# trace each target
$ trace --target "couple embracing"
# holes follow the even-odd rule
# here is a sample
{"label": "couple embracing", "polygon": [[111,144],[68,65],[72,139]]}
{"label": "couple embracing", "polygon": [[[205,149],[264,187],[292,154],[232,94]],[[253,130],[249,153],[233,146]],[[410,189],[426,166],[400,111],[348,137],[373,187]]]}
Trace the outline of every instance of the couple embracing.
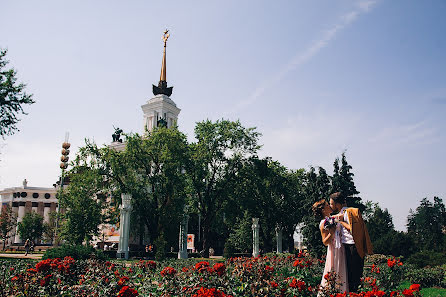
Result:
{"label": "couple embracing", "polygon": [[321,232],[323,244],[327,246],[327,253],[325,267],[321,283],[321,291],[327,286],[330,273],[335,273],[337,283],[341,286],[337,288],[339,292],[356,292],[360,283],[360,278],[362,277],[365,255],[369,255],[373,253],[372,246],[367,229],[361,215],[359,209],[347,207],[346,202],[346,197],[339,192],[329,195],[330,203],[323,199],[317,202],[313,206],[313,211],[315,215],[323,218],[320,223],[319,227]]}

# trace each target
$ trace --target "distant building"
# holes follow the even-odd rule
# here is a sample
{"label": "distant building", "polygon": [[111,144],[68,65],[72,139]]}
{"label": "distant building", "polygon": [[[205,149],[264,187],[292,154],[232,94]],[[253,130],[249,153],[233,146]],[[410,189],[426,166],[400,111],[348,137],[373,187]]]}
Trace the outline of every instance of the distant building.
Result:
{"label": "distant building", "polygon": [[[49,223],[50,217],[50,212],[54,212],[57,211],[58,201],[56,197],[56,193],[57,191],[55,187],[48,188],[42,187],[28,187],[26,179],[24,179],[22,187],[16,187],[6,188],[0,192],[0,205],[8,205],[11,207],[17,218],[16,228],[12,231],[12,235],[9,239],[7,243],[8,246],[15,244],[21,244],[25,240],[20,238],[17,232],[17,226],[19,222],[21,222],[26,213],[35,212],[44,217],[44,222]],[[1,207],[1,211],[3,211],[3,207]]]}

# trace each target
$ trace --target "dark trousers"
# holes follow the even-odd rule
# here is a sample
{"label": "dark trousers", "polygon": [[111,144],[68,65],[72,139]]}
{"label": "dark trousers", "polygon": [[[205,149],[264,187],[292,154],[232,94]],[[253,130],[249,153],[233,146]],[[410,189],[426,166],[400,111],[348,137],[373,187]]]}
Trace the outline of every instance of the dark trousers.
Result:
{"label": "dark trousers", "polygon": [[347,270],[349,289],[350,292],[357,292],[358,288],[360,284],[360,278],[362,277],[364,264],[364,260],[358,253],[356,248],[354,244],[343,244],[345,249],[346,262],[347,266]]}

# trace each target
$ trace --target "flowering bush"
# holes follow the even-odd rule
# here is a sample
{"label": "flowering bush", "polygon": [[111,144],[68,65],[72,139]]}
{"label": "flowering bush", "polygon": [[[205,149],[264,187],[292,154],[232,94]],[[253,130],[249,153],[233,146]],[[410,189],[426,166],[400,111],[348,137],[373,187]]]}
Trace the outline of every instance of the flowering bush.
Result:
{"label": "flowering bush", "polygon": [[356,297],[393,296],[397,297],[420,296],[420,284],[413,284],[405,290],[397,290],[394,284],[396,277],[404,267],[397,258],[390,258],[366,268],[366,272],[362,285],[362,292],[347,294],[336,291],[338,287],[338,279],[336,273],[330,273],[324,276],[329,284],[323,291],[319,291],[324,262],[313,258],[307,254],[302,253],[298,255],[271,255],[254,258],[230,258],[224,262],[185,260],[172,260],[163,262],[141,261],[128,264],[119,261],[83,260],[75,260],[69,257],[43,260],[39,262],[11,261],[4,261],[0,265],[0,291],[6,296],[116,296],[123,297],[146,296],[223,297],[254,296],[267,296],[288,297],[296,296]]}

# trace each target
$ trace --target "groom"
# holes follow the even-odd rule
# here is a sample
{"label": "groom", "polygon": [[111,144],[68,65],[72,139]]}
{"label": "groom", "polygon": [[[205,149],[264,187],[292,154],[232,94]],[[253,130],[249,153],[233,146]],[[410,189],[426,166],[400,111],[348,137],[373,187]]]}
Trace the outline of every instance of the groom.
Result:
{"label": "groom", "polygon": [[345,253],[349,288],[349,292],[356,292],[360,283],[360,279],[363,273],[364,260],[365,254],[373,254],[372,246],[367,229],[358,208],[349,208],[346,204],[346,197],[339,192],[337,192],[330,195],[330,205],[334,212],[336,213],[335,218],[339,219],[341,226],[341,241],[345,249]]}

